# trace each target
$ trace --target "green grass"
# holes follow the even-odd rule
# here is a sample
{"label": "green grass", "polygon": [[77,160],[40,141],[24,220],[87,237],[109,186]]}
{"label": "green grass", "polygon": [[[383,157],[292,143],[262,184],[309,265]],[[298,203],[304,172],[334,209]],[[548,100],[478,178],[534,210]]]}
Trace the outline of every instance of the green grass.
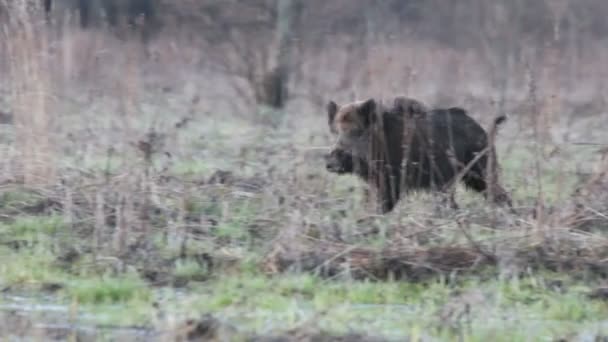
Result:
{"label": "green grass", "polygon": [[529,142],[527,146],[514,147],[509,153],[498,151],[499,162],[502,169],[503,182],[508,189],[512,190],[514,198],[528,200],[537,196],[539,186],[536,174],[536,160],[538,159],[541,170],[540,183],[545,200],[552,202],[564,199],[571,195],[578,181],[576,174],[578,168],[585,170],[589,168],[594,158],[594,149],[569,145],[559,146],[559,154],[551,157],[549,147],[545,148],[544,155],[539,158],[536,157]]}
{"label": "green grass", "polygon": [[0,223],[0,236],[3,240],[10,239],[17,239],[36,240],[46,236],[52,236],[65,229],[65,226],[62,221],[62,217],[58,216],[47,216],[43,217],[33,216],[20,216],[10,223]]}
{"label": "green grass", "polygon": [[14,190],[12,191],[5,191],[0,194],[0,203],[5,207],[12,207],[20,205],[33,201],[39,198],[39,196],[31,192]]}
{"label": "green grass", "polygon": [[[433,336],[437,338],[451,340],[462,337],[467,341],[481,341],[493,338],[502,341],[527,341],[532,335],[536,339],[551,339],[582,331],[595,331],[601,328],[603,318],[608,315],[608,305],[602,302],[589,300],[583,294],[586,287],[573,281],[568,284],[563,292],[555,292],[539,283],[559,278],[563,280],[563,275],[549,274],[509,281],[489,280],[468,281],[457,287],[439,280],[418,284],[402,282],[363,282],[329,281],[305,274],[270,277],[243,273],[229,276],[221,276],[193,286],[186,292],[178,293],[168,288],[154,290],[147,287],[137,276],[70,278],[63,293],[66,303],[77,303],[79,311],[88,313],[79,321],[100,324],[116,324],[124,326],[153,324],[156,310],[152,308],[153,298],[161,299],[162,307],[167,317],[197,317],[203,313],[211,313],[239,326],[242,331],[265,333],[294,328],[316,317],[319,328],[336,333],[344,333],[352,330],[369,332],[397,339],[418,336]],[[467,293],[478,293],[483,301],[471,302],[470,313],[459,318],[457,312],[464,312]],[[191,275],[200,271],[189,262],[177,267],[183,275]]]}
{"label": "green grass", "polygon": [[0,249],[0,257],[2,261],[0,264],[0,286],[20,288],[27,287],[38,287],[45,283],[61,283],[65,281],[67,275],[63,270],[53,265],[54,255],[46,248],[33,247],[33,249],[16,253],[8,248],[4,247]]}
{"label": "green grass", "polygon": [[[17,217],[13,223],[0,223],[0,241],[3,245],[0,249],[0,257],[4,260],[0,264],[0,282],[3,286],[28,285],[33,285],[45,283],[61,282],[65,277],[64,272],[52,262],[56,259],[52,250],[55,240],[52,238],[65,231],[65,227],[60,216],[41,217],[31,216]],[[63,234],[62,239],[70,239]]]}
{"label": "green grass", "polygon": [[[398,339],[419,335],[451,340],[462,336],[467,341],[483,341],[491,338],[501,341],[526,341],[531,336],[554,338],[580,331],[600,329],[603,317],[608,317],[608,305],[603,302],[591,300],[585,297],[593,285],[576,280],[566,274],[536,273],[520,279],[500,280],[490,275],[460,277],[454,282],[439,278],[423,283],[325,280],[310,274],[293,274],[271,277],[260,275],[257,264],[260,260],[254,249],[240,249],[240,263],[229,273],[226,268],[213,272],[192,258],[176,259],[171,270],[173,279],[194,280],[180,294],[171,288],[154,289],[131,270],[125,274],[101,273],[101,269],[87,267],[87,258],[74,269],[62,267],[56,260],[62,245],[71,240],[60,216],[20,216],[10,223],[0,223],[0,241],[25,240],[29,243],[17,249],[6,246],[0,247],[3,262],[0,266],[0,286],[16,290],[38,290],[51,283],[62,285],[55,300],[67,305],[77,305],[79,311],[87,314],[78,320],[94,324],[127,325],[155,325],[153,302],[162,297],[162,309],[170,317],[193,317],[209,312],[235,324],[246,331],[265,333],[297,327],[311,319],[316,320],[320,328],[331,332],[366,331]],[[226,198],[231,201],[224,210],[229,213],[218,224],[212,236],[227,239],[233,254],[240,243],[250,241],[245,227],[259,212],[259,205],[255,200]],[[458,293],[480,292],[483,300],[472,304],[468,317],[442,316],[452,306],[461,311],[466,300],[459,300]],[[206,240],[192,242],[188,252],[213,251],[213,244]],[[480,226],[474,235],[479,239],[491,234]],[[548,286],[557,279],[563,284],[563,290],[557,291]],[[385,241],[380,237],[372,237],[370,243],[380,245]],[[378,223],[390,226],[392,221],[386,217]],[[454,236],[442,238],[454,241],[460,241],[454,230]],[[162,243],[156,243],[156,248],[168,250]],[[416,206],[415,200],[405,206]],[[199,211],[200,206],[188,210]]]}
{"label": "green grass", "polygon": [[[268,278],[260,273],[259,263],[272,245],[272,239],[289,228],[302,235],[316,230],[316,236],[330,236],[335,228],[347,242],[381,248],[394,239],[408,238],[414,230],[433,230],[411,239],[412,244],[421,247],[471,243],[458,228],[454,216],[437,217],[433,210],[437,200],[425,192],[402,199],[396,213],[375,219],[373,223],[356,223],[363,208],[363,182],[356,177],[329,175],[322,168],[322,161],[281,149],[297,140],[306,147],[308,137],[301,131],[296,138],[285,131],[261,133],[245,125],[217,123],[189,127],[169,171],[172,176],[197,179],[206,178],[218,169],[230,169],[240,178],[268,170],[270,164],[278,167],[269,187],[252,198],[245,198],[229,186],[207,187],[194,186],[176,195],[172,183],[153,188],[167,217],[154,223],[148,237],[152,242],[141,259],[124,257],[128,272],[122,273],[95,263],[90,250],[86,249],[80,261],[65,265],[58,261],[66,246],[91,247],[91,240],[76,238],[60,216],[37,216],[17,213],[0,224],[0,287],[16,291],[27,289],[39,291],[48,283],[61,284],[52,299],[67,307],[76,305],[82,314],[77,319],[88,324],[166,326],[167,322],[156,322],[154,302],[170,322],[210,312],[247,332],[273,333],[315,321],[320,328],[333,332],[361,331],[403,340],[407,337],[432,336],[442,340],[487,341],[511,341],[548,340],[581,331],[599,331],[603,317],[608,317],[608,304],[585,297],[596,280],[579,281],[567,274],[535,273],[517,280],[497,279],[495,269],[452,278],[432,278],[426,282],[328,280],[309,274],[285,274]],[[503,170],[503,181],[516,200],[528,205],[534,201],[537,189],[529,147],[518,147],[511,155],[499,153]],[[547,200],[554,202],[569,194],[577,179],[571,172],[573,164],[563,167],[564,161],[581,162],[589,155],[567,150],[563,159],[543,160],[542,187]],[[477,240],[518,238],[530,233],[527,229],[499,230],[484,221],[484,198],[460,188],[457,199],[464,210],[456,214],[471,212],[470,233]],[[136,270],[142,264],[155,270],[145,259],[148,253],[158,259],[158,270],[169,279],[168,284],[181,280],[179,289],[148,284]],[[0,201],[4,206],[18,208],[39,198],[36,194],[16,191],[1,193]],[[187,215],[217,222],[201,228],[196,220],[175,228],[178,209],[184,204]],[[83,168],[97,172],[104,170],[107,160],[89,157]],[[108,227],[107,241],[97,255],[115,257],[110,239],[115,227]],[[219,257],[212,270],[195,257],[203,253]],[[110,170],[119,172],[128,161],[121,157],[110,159]],[[369,230],[371,224],[379,228],[379,233],[357,238],[358,229]],[[163,237],[169,226],[179,232],[168,245]],[[563,289],[558,291],[547,285],[556,279],[564,283]],[[284,203],[276,205],[277,192],[288,197]],[[182,249],[180,233],[188,235],[187,245]],[[19,248],[11,247],[11,242],[25,240]],[[75,224],[92,224],[91,216]],[[235,263],[223,262],[223,256]],[[318,200],[323,204],[318,207],[313,205]]]}
{"label": "green grass", "polygon": [[222,218],[215,229],[215,237],[227,239],[231,242],[240,243],[250,243],[251,237],[250,232],[246,228],[248,224],[255,216],[259,211],[258,207],[254,201],[241,199],[233,201],[222,209]]}
{"label": "green grass", "polygon": [[179,279],[192,280],[202,280],[210,275],[210,271],[205,267],[195,260],[186,259],[188,260],[177,260],[175,263],[175,269],[173,273],[175,277]]}
{"label": "green grass", "polygon": [[119,277],[106,276],[96,277],[89,277],[82,279],[73,279],[68,282],[66,296],[83,304],[95,304],[128,303],[131,301],[148,301],[151,297],[151,291],[145,283],[135,275],[124,275]]}
{"label": "green grass", "polygon": [[535,283],[534,279],[525,279],[521,282],[504,283],[500,284],[500,297],[499,302],[501,307],[505,308],[518,307],[528,307],[531,311],[535,311],[546,319],[560,321],[578,322],[593,321],[608,315],[608,306],[604,303],[597,301],[588,300],[585,295],[589,292],[589,288],[573,283],[570,289],[564,293],[557,293],[549,289],[544,285]]}
{"label": "green grass", "polygon": [[[221,277],[193,288],[192,293],[181,299],[175,307],[184,308],[193,315],[197,312],[212,312],[231,321],[237,321],[241,327],[260,332],[270,329],[292,328],[317,315],[322,328],[339,333],[353,329],[377,333],[398,338],[409,336],[417,331],[453,338],[462,333],[467,335],[467,340],[481,340],[499,331],[515,340],[525,340],[532,332],[541,336],[558,336],[599,324],[608,311],[606,304],[589,300],[577,291],[557,293],[542,287],[530,287],[527,278],[521,281],[525,286],[512,281],[506,282],[496,281],[473,282],[458,288],[458,293],[479,292],[483,295],[483,302],[472,304],[471,317],[472,331],[460,332],[449,329],[440,314],[446,305],[459,305],[455,296],[455,288],[441,281],[435,281],[425,285],[400,282],[356,282],[326,281],[310,275],[286,275],[280,277],[248,276],[235,276]],[[523,326],[525,332],[509,331],[517,326],[514,321],[531,321]],[[459,319],[448,317],[456,323]],[[464,323],[465,317],[460,319]]]}
{"label": "green grass", "polygon": [[210,165],[207,161],[201,160],[193,160],[189,161],[181,161],[173,165],[170,171],[173,174],[180,176],[193,176],[210,175],[217,166]]}

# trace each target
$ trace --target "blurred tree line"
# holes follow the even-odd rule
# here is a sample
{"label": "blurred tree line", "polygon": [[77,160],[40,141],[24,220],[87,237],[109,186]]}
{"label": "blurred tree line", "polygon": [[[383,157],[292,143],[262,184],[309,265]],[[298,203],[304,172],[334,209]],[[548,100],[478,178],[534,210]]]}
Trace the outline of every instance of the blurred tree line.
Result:
{"label": "blurred tree line", "polygon": [[[380,37],[386,41],[408,37],[421,40],[430,40],[454,49],[477,49],[484,52],[491,51],[497,68],[502,68],[521,56],[521,42],[538,46],[549,46],[555,50],[582,51],[586,44],[608,37],[608,2],[604,0],[462,0],[455,1],[433,0],[38,0],[43,2],[47,17],[60,21],[62,14],[74,13],[83,29],[109,27],[120,33],[136,30],[146,40],[168,29],[194,36],[209,48],[209,59],[218,67],[245,80],[252,87],[256,101],[274,108],[281,108],[288,97],[289,70],[298,62],[297,56],[304,48],[308,51],[320,51],[338,37],[347,37],[355,44],[371,45]],[[496,86],[504,86],[505,80],[497,77]]]}
{"label": "blurred tree line", "polygon": [[[369,27],[369,19],[375,17],[377,21],[376,29],[385,33],[398,33],[407,31],[422,38],[432,39],[458,47],[475,46],[479,36],[498,19],[508,22],[512,30],[521,38],[542,40],[552,38],[557,33],[570,31],[603,37],[608,36],[608,22],[604,19],[608,11],[608,3],[603,0],[462,0],[456,1],[424,0],[292,0],[297,3],[294,9],[298,14],[305,14],[306,20],[299,23],[298,28],[311,33],[364,34]],[[261,26],[273,25],[272,21],[278,19],[281,0],[63,0],[41,0],[49,11],[54,7],[64,10],[74,10],[78,12],[82,27],[96,26],[105,22],[112,26],[118,25],[124,19],[132,25],[140,18],[145,18],[145,26],[158,29],[171,18],[178,19],[181,26],[199,30],[202,17],[213,16],[220,25],[240,25],[232,29],[257,29]]]}

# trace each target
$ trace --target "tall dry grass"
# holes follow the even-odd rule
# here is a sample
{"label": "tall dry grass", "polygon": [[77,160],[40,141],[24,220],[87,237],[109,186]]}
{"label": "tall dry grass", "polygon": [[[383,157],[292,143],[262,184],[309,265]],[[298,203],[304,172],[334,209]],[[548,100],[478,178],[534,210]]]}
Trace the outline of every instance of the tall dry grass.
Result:
{"label": "tall dry grass", "polygon": [[9,9],[8,20],[3,25],[3,44],[6,52],[4,57],[8,60],[8,75],[6,79],[9,86],[13,106],[12,110],[16,129],[16,147],[19,152],[19,163],[24,183],[31,186],[38,185],[49,185],[54,183],[57,175],[54,138],[50,130],[52,117],[51,112],[52,92],[49,35],[41,12],[29,8],[30,2],[23,0],[17,1],[4,1],[3,5]]}

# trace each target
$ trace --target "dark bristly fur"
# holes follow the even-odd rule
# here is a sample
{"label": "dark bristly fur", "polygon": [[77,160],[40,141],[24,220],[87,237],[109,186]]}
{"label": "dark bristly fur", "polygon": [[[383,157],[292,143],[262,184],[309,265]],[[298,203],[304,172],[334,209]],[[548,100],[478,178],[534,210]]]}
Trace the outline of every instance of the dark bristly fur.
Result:
{"label": "dark bristly fur", "polygon": [[353,173],[367,181],[377,193],[379,209],[382,213],[390,212],[403,194],[415,189],[424,189],[446,192],[460,179],[469,188],[490,197],[493,202],[512,204],[509,195],[498,183],[497,162],[493,143],[498,125],[505,121],[505,116],[496,118],[488,134],[464,109],[457,107],[428,110],[418,101],[404,97],[397,97],[388,106],[373,99],[349,104],[340,107],[331,101],[328,108],[329,129],[338,136],[335,148],[325,157],[328,171],[340,174]]}

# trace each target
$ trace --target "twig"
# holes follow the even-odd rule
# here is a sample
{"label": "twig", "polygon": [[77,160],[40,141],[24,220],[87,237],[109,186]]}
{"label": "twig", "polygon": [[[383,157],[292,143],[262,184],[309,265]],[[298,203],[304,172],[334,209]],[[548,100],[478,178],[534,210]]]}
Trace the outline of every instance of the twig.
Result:
{"label": "twig", "polygon": [[478,252],[489,260],[495,262],[497,258],[496,257],[496,256],[485,251],[473,238],[466,229],[463,224],[461,220],[457,220],[457,225],[471,245]]}

